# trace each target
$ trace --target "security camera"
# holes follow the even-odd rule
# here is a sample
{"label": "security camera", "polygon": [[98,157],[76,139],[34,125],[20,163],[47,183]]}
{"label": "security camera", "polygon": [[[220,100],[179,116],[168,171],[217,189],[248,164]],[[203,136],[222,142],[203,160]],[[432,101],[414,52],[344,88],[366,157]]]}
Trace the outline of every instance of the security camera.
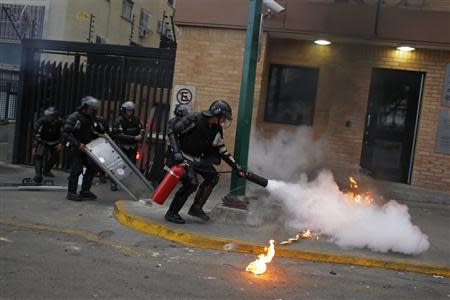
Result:
{"label": "security camera", "polygon": [[263,2],[269,9],[270,10],[276,13],[279,13],[285,10],[285,8],[275,1],[273,0],[263,0]]}

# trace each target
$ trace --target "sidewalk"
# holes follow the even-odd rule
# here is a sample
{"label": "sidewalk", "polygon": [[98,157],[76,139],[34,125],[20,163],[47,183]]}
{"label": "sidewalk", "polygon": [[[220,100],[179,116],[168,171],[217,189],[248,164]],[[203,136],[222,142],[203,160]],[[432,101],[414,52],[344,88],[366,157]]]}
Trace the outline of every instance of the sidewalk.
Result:
{"label": "sidewalk", "polygon": [[[186,214],[192,200],[190,198],[180,213],[187,222],[183,225],[169,223],[164,220],[164,215],[171,200],[169,198],[164,205],[160,206],[154,203],[150,206],[142,202],[124,201],[115,202],[115,217],[123,224],[137,230],[191,246],[217,250],[250,253],[261,254],[271,238],[279,242],[295,236],[296,232],[289,232],[280,224],[275,221],[270,221],[258,226],[251,226],[248,221],[248,212],[242,210],[229,208],[221,206],[221,198],[229,192],[226,187],[220,186],[213,193],[207,203],[206,208],[210,215],[212,220],[206,224]],[[396,253],[379,253],[364,249],[342,249],[322,237],[318,240],[314,239],[303,239],[288,245],[276,245],[276,256],[333,263],[340,263],[430,274],[450,277],[449,249],[450,229],[449,205],[415,202],[402,202],[408,206],[413,223],[419,226],[424,233],[428,235],[431,245],[429,249],[420,255],[415,256]]]}
{"label": "sidewalk", "polygon": [[[206,210],[210,212],[211,222],[204,224],[198,220],[187,215],[186,211],[192,201],[191,197],[180,214],[186,219],[187,224],[177,225],[166,222],[163,217],[171,199],[167,200],[163,207],[154,203],[150,206],[140,202],[129,201],[123,191],[113,193],[109,191],[109,184],[94,186],[93,191],[100,196],[100,200],[88,203],[72,203],[63,206],[70,211],[82,208],[84,216],[89,216],[88,210],[96,210],[100,204],[102,210],[106,207],[111,207],[116,199],[124,199],[114,203],[114,215],[119,222],[133,229],[195,247],[245,253],[254,253],[255,257],[262,252],[270,239],[281,241],[294,236],[297,232],[287,232],[281,224],[269,220],[260,226],[250,226],[248,220],[248,212],[240,210],[221,207],[221,198],[228,193],[227,185],[217,186],[206,205]],[[325,237],[315,240],[303,240],[287,245],[276,245],[276,257],[287,257],[297,259],[375,267],[445,276],[450,276],[449,250],[450,228],[450,216],[449,205],[415,202],[404,202],[409,208],[413,223],[419,226],[424,233],[428,235],[431,244],[430,249],[418,256],[412,256],[393,253],[378,253],[365,249],[340,249],[335,244],[327,242]],[[0,195],[6,196],[1,187],[6,183],[19,183],[23,177],[32,177],[33,171],[32,167],[0,164]],[[52,224],[63,212],[56,210],[39,212],[24,210],[20,213],[39,223]],[[44,197],[50,202],[60,198],[64,199],[65,191],[58,192],[26,192],[31,198]],[[67,173],[56,171],[55,185],[67,186]],[[75,228],[79,225],[75,219],[70,218],[64,223]],[[107,213],[101,214],[107,219]],[[110,219],[114,224],[114,219]]]}

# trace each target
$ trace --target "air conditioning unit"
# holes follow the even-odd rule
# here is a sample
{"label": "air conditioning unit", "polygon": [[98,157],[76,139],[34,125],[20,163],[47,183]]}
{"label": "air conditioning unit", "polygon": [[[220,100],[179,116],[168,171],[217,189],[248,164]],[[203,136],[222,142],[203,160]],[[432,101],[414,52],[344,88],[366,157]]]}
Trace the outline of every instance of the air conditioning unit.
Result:
{"label": "air conditioning unit", "polygon": [[163,28],[164,30],[163,22],[160,20],[158,20],[157,27],[157,31],[159,34],[163,34]]}
{"label": "air conditioning unit", "polygon": [[140,26],[139,29],[139,37],[141,38],[145,37],[148,33],[149,31],[150,30],[144,27]]}

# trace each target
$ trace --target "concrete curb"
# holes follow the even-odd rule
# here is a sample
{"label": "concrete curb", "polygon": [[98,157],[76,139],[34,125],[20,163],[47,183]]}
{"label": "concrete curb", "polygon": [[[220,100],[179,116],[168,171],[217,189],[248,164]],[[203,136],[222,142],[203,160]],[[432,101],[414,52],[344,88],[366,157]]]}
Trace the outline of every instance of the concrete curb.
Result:
{"label": "concrete curb", "polygon": [[[250,253],[259,254],[263,252],[265,246],[245,241],[200,234],[173,228],[152,220],[141,217],[128,210],[124,201],[116,201],[114,208],[114,215],[119,222],[133,229],[186,245],[200,248],[241,253]],[[416,264],[400,260],[385,260],[369,258],[339,255],[333,252],[315,251],[277,247],[276,250],[277,256],[282,257],[313,261],[354,265],[395,270],[400,271],[412,272],[450,277],[450,267],[422,264]]]}

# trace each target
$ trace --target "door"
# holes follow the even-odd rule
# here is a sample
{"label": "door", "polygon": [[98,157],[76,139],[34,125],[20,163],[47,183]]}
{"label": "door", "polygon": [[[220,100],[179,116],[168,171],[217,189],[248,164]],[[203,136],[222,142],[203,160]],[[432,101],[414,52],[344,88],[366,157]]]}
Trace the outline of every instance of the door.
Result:
{"label": "door", "polygon": [[361,166],[367,170],[375,178],[410,184],[415,143],[423,84],[426,73],[389,69],[373,68],[369,96],[361,159]]}

